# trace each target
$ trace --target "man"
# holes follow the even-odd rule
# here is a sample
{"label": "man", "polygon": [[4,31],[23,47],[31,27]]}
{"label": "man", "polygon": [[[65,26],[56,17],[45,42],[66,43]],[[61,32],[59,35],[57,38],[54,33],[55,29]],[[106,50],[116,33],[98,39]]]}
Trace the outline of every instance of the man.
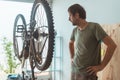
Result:
{"label": "man", "polygon": [[[103,70],[110,60],[115,50],[116,46],[116,44],[114,42],[106,33],[101,27],[98,23],[91,22],[87,22],[86,19],[86,12],[84,8],[80,5],[79,4],[75,4],[71,6],[68,9],[69,16],[69,20],[71,21],[74,26],[76,26],[73,30],[70,40],[69,45],[71,60],[72,67],[71,80],[97,80],[97,72]],[[101,47],[101,42],[105,42],[103,43],[106,44],[107,48],[104,59],[101,62],[101,57],[100,53]]]}

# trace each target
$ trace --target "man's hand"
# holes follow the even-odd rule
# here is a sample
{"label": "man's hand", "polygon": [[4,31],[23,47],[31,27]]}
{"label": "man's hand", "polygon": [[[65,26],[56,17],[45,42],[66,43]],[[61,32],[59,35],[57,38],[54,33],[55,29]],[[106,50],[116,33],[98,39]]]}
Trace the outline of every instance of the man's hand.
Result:
{"label": "man's hand", "polygon": [[90,75],[97,75],[97,72],[101,71],[104,67],[100,65],[96,66],[91,66],[87,67],[87,71],[89,74]]}

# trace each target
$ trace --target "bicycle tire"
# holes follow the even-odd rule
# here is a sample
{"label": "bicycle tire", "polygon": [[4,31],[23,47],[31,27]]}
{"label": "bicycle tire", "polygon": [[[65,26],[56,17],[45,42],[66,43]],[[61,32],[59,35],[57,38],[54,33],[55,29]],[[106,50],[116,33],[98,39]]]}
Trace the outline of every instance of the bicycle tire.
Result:
{"label": "bicycle tire", "polygon": [[[24,17],[22,14],[18,14],[16,17],[14,22],[14,28],[13,28],[13,47],[14,47],[14,53],[15,53],[15,55],[21,61],[21,59],[20,56],[21,54],[20,54],[21,52],[20,51],[22,51],[24,44],[23,40],[24,40],[24,33],[28,32],[26,31],[26,21]],[[20,41],[18,41],[20,39]],[[20,41],[22,41],[21,43]],[[20,26],[22,26],[20,27]],[[20,22],[20,23],[19,22]],[[19,23],[19,24],[18,23]],[[20,43],[19,42],[20,42]]]}
{"label": "bicycle tire", "polygon": [[[37,55],[41,56],[39,50],[37,53],[36,47],[35,49],[36,45],[40,45],[38,44],[36,44],[34,40],[33,42],[33,46],[35,47],[33,47],[35,52],[34,56],[35,62],[36,67],[40,70],[42,71],[47,69],[48,67],[49,69],[50,63],[51,65],[54,50],[55,38],[54,40],[55,36],[54,30],[53,19],[52,12],[50,7],[49,6],[49,5],[46,0],[35,0],[35,1],[32,8],[30,22],[31,20],[30,24],[30,28],[32,32],[35,32],[35,28],[37,24],[37,21],[35,19],[36,14],[37,16],[36,12],[37,14],[37,9],[41,6],[42,6],[44,10],[46,15],[47,23],[48,27],[47,25],[48,29],[48,40],[47,38],[48,42],[48,48],[47,46],[48,49],[46,53],[47,53],[46,57],[44,58],[46,58],[42,64],[37,61],[36,58],[37,58],[36,55]],[[47,26],[42,25],[45,27]],[[39,15],[41,15],[40,13]],[[43,52],[42,53],[43,55]],[[43,57],[42,58],[43,60]]]}

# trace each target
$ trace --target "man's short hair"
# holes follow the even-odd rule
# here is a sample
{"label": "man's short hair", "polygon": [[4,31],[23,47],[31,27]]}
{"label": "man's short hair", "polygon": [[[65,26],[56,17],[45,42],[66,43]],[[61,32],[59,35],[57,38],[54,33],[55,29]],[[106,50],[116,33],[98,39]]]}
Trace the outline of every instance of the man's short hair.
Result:
{"label": "man's short hair", "polygon": [[85,10],[81,5],[77,4],[75,4],[71,5],[68,9],[68,11],[74,15],[77,13],[79,13],[80,18],[85,19],[86,19],[86,11]]}

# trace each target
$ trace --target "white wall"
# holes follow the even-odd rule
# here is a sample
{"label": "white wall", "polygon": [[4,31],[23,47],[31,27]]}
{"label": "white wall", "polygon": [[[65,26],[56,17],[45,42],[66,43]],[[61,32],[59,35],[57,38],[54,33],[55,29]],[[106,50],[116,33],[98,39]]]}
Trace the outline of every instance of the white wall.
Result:
{"label": "white wall", "polygon": [[82,5],[86,9],[87,13],[87,21],[97,22],[101,24],[108,24],[119,23],[120,21],[120,15],[119,17],[120,12],[119,7],[120,9],[120,1],[118,0],[53,0],[53,13],[55,25],[55,28],[58,34],[63,37],[63,79],[61,80],[70,80],[70,61],[69,48],[68,46],[69,40],[71,33],[71,32],[74,27],[68,20],[68,14],[67,10],[69,6],[75,3],[78,3]]}

